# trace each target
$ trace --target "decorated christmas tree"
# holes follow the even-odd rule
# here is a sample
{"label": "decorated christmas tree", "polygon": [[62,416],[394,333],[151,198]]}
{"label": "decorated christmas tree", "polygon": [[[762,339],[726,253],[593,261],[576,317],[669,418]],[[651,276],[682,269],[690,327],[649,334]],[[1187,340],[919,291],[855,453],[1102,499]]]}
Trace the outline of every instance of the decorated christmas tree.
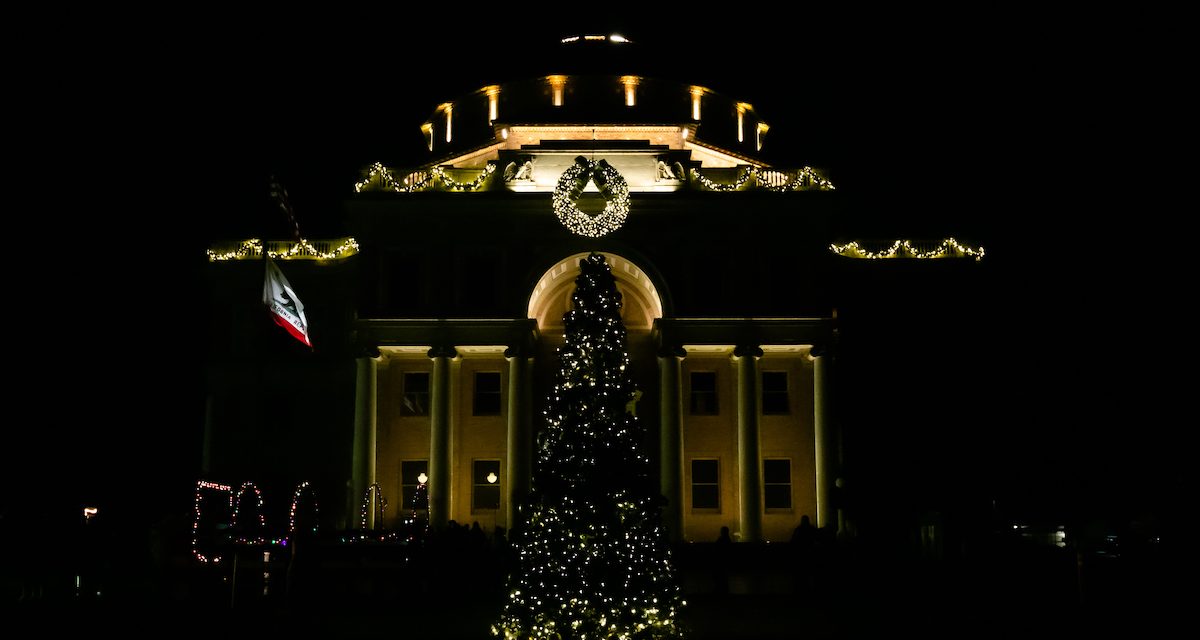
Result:
{"label": "decorated christmas tree", "polygon": [[620,318],[621,298],[604,257],[595,252],[582,261],[571,310],[564,315],[565,345],[559,351],[559,367],[545,413],[545,425],[538,438],[532,494],[513,541],[519,554],[519,566],[510,579],[509,600],[494,633],[507,639],[592,638],[677,638],[682,635],[676,619],[682,603],[660,515],[661,503],[643,447],[643,433],[637,418],[626,410],[636,391],[629,378],[625,328]]}

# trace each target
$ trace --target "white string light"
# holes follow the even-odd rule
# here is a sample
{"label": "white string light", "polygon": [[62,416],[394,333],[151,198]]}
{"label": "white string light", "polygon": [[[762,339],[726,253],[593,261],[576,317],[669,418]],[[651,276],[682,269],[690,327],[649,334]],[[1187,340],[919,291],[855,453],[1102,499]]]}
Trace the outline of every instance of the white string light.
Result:
{"label": "white string light", "polygon": [[[341,244],[328,251],[321,251],[308,240],[304,239],[294,243],[283,243],[287,248],[281,251],[266,249],[267,255],[273,259],[282,260],[308,259],[327,260],[343,258],[357,254],[360,248],[355,238],[349,237],[342,240]],[[262,258],[264,244],[259,238],[252,238],[242,242],[237,248],[229,251],[218,252],[210,248],[206,252],[210,262]],[[269,244],[280,244],[278,241]]]}
{"label": "white string light", "polygon": [[806,190],[834,190],[835,186],[811,167],[805,166],[790,175],[786,172],[775,170],[766,170],[760,171],[753,167],[745,167],[733,184],[717,183],[705,176],[696,168],[692,168],[692,175],[707,189],[712,191],[727,192],[740,190],[753,176],[756,186],[771,191],[782,192]]}
{"label": "white string light", "polygon": [[194,497],[194,517],[192,531],[192,554],[202,563],[218,563],[222,558],[215,555],[211,557],[202,554],[199,549],[199,529],[202,515],[201,506],[204,490],[212,490],[226,493],[229,508],[233,508],[233,494],[230,486],[198,479]]}
{"label": "white string light", "polygon": [[933,249],[926,251],[922,251],[912,246],[911,242],[907,239],[897,240],[887,249],[875,252],[864,249],[857,240],[844,245],[831,244],[830,249],[833,253],[846,257],[864,259],[890,259],[897,258],[930,259],[961,257],[972,257],[979,262],[985,255],[985,248],[981,246],[974,248],[959,243],[954,237],[944,239],[941,244]]}
{"label": "white string light", "polygon": [[373,184],[380,185],[383,190],[389,190],[400,193],[409,193],[423,191],[431,187],[435,179],[441,182],[447,190],[463,192],[479,190],[496,170],[496,163],[492,161],[487,163],[475,179],[464,182],[454,179],[440,166],[427,170],[412,171],[403,181],[397,179],[393,171],[378,162],[371,165],[365,178],[355,184],[355,192],[370,191]]}
{"label": "white string light", "polygon": [[[629,187],[622,175],[604,160],[596,161],[586,159],[581,156],[560,177],[552,198],[553,208],[561,223],[575,234],[594,238],[603,236],[619,228],[625,221],[629,212]],[[578,208],[576,201],[589,180],[594,180],[606,200],[604,211],[595,216],[588,215]]]}

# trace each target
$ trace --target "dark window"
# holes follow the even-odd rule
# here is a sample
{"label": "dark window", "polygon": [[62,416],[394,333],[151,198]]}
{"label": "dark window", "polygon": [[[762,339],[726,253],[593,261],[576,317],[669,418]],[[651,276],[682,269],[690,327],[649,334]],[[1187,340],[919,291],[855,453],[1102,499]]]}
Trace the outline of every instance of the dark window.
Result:
{"label": "dark window", "polygon": [[694,459],[691,464],[692,476],[692,509],[719,509],[720,505],[719,474],[719,462],[715,459]]}
{"label": "dark window", "polygon": [[695,415],[718,415],[716,372],[695,371],[690,374],[691,395],[690,400],[690,414]]}
{"label": "dark window", "polygon": [[500,505],[501,488],[500,483],[500,460],[475,460],[473,464],[473,510],[498,509]]}
{"label": "dark window", "polygon": [[401,414],[405,416],[423,416],[429,414],[429,392],[430,376],[428,372],[405,372],[403,376],[403,386]]}
{"label": "dark window", "polygon": [[421,485],[421,477],[428,473],[428,460],[406,460],[401,462],[401,509],[407,512],[415,509],[428,509],[428,494],[424,489],[418,490]]}
{"label": "dark window", "polygon": [[762,413],[766,415],[775,414],[789,414],[788,379],[787,372],[777,371],[763,371],[762,376]]}
{"label": "dark window", "polygon": [[791,493],[790,459],[768,459],[763,461],[764,487],[764,505],[766,509],[788,509],[792,508]]}
{"label": "dark window", "polygon": [[478,416],[487,415],[499,415],[501,410],[501,377],[499,372],[475,372],[475,378],[473,414]]}

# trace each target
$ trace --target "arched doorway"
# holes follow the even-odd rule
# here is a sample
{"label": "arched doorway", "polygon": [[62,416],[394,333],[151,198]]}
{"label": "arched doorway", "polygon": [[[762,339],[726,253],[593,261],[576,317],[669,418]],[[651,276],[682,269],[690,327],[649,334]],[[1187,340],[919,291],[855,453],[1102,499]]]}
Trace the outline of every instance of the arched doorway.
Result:
{"label": "arched doorway", "polygon": [[[613,253],[602,252],[616,279],[618,291],[623,295],[622,319],[629,332],[647,332],[652,328],[654,319],[663,317],[663,303],[656,286],[644,270],[625,258]],[[577,253],[561,260],[545,272],[534,287],[528,303],[528,317],[537,320],[539,330],[544,333],[553,334],[561,332],[563,315],[570,307],[576,279],[580,272],[579,261],[589,253]]]}

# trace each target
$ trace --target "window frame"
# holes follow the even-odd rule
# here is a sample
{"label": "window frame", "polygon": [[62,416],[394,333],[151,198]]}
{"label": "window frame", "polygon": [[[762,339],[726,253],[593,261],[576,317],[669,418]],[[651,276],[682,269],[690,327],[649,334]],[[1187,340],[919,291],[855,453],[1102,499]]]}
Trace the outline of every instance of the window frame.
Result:
{"label": "window frame", "polygon": [[[496,512],[503,506],[503,494],[502,483],[503,477],[501,460],[496,458],[479,458],[472,460],[472,470],[471,513]],[[479,506],[479,495],[478,490],[482,488],[496,489],[495,506]],[[494,463],[495,467],[491,470],[497,475],[497,481],[493,483],[486,482],[486,469],[484,474],[477,478],[478,467],[482,463]]]}
{"label": "window frame", "polygon": [[[401,377],[401,401],[400,412],[403,417],[422,417],[430,415],[431,383],[431,376],[429,371],[415,371],[403,371]],[[410,394],[419,394],[424,396],[423,412],[413,411],[408,408],[408,400]],[[425,379],[425,387],[424,391],[413,392],[409,390],[409,376],[423,376]]]}
{"label": "window frame", "polygon": [[[793,510],[795,503],[792,488],[794,484],[792,470],[792,459],[789,457],[764,457],[762,461],[763,486],[763,508],[765,512],[789,512]],[[783,462],[787,463],[787,483],[775,482],[768,482],[767,465],[771,462]],[[768,505],[768,487],[787,487],[788,504],[786,507],[772,506]]]}
{"label": "window frame", "polygon": [[[721,513],[721,466],[719,457],[697,457],[690,459],[689,467],[690,493],[689,507],[693,513]],[[704,506],[696,506],[696,486],[709,487],[715,487],[716,506],[712,507]],[[706,463],[710,462],[715,465],[715,482],[697,482],[696,475],[696,462]]]}
{"label": "window frame", "polygon": [[[414,508],[414,505],[410,502],[420,484],[416,479],[416,475],[412,476],[413,483],[406,483],[405,478],[405,469],[407,465],[417,464],[423,466],[423,471],[427,476],[429,472],[429,459],[402,459],[400,462],[400,468],[399,475],[401,496],[400,497],[400,510],[402,514],[408,512]],[[428,509],[428,496],[426,493],[426,504],[424,508],[419,509],[423,511]]]}
{"label": "window frame", "polygon": [[[497,416],[502,416],[504,412],[504,383],[502,372],[494,370],[477,370],[473,372],[472,381],[472,416],[488,417]],[[497,388],[494,394],[496,400],[494,412],[481,412],[480,407],[480,399],[481,395],[479,387],[480,375],[495,375]],[[490,397],[493,392],[486,392]]]}
{"label": "window frame", "polygon": [[[718,372],[714,370],[694,370],[689,372],[689,400],[688,405],[689,411],[689,415],[698,416],[715,416],[720,415],[719,388],[719,379]],[[698,375],[711,375],[712,379],[712,387],[710,391],[703,391],[702,394],[711,396],[711,410],[707,411],[698,411],[696,400],[697,395],[695,382]]]}
{"label": "window frame", "polygon": [[[790,388],[791,378],[790,371],[786,370],[765,370],[761,372],[762,374],[760,393],[760,399],[761,413],[766,416],[777,415],[788,415],[792,414]],[[775,374],[782,375],[784,383],[782,391],[774,390],[768,390],[766,383],[767,374]],[[781,395],[783,399],[783,410],[768,410],[768,393],[773,397],[778,397]]]}

